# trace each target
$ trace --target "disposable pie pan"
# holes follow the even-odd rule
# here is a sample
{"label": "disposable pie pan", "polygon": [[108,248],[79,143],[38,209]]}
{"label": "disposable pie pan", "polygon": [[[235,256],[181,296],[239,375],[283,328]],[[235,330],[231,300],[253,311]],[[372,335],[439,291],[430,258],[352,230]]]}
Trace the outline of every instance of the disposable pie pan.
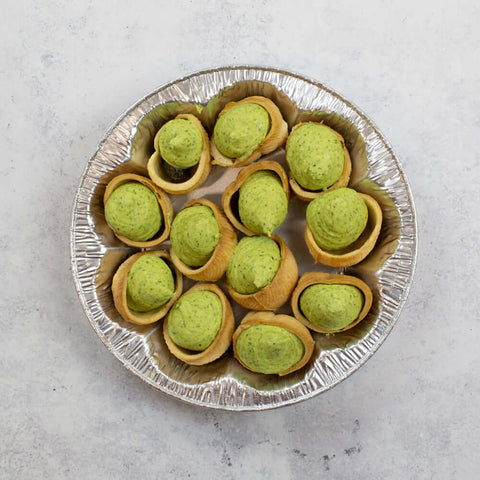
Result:
{"label": "disposable pie pan", "polygon": [[[100,142],[97,150],[87,164],[75,197],[71,229],[71,264],[78,295],[91,325],[107,348],[129,370],[153,387],[171,396],[196,405],[229,410],[263,410],[299,402],[328,390],[350,375],[369,359],[386,338],[397,320],[404,305],[411,285],[415,266],[417,244],[415,210],[408,182],[392,148],[370,119],[347,99],[317,81],[283,71],[258,67],[229,67],[195,73],[163,86],[142,99],[119,118]],[[307,203],[291,195],[287,219],[275,233],[282,237],[294,254],[300,275],[308,271],[352,274],[367,283],[372,290],[374,301],[369,314],[351,330],[331,335],[313,333],[315,348],[311,359],[302,369],[283,377],[253,373],[241,366],[233,357],[231,348],[218,360],[206,366],[189,366],[171,355],[163,339],[161,322],[143,326],[126,323],[114,307],[111,286],[113,274],[125,258],[142,250],[122,243],[106,224],[103,209],[103,196],[107,183],[119,173],[133,173],[147,176],[147,161],[154,152],[153,139],[161,125],[179,114],[192,113],[200,119],[208,134],[212,133],[216,117],[226,104],[253,95],[267,96],[278,106],[290,129],[301,121],[323,122],[343,135],[352,160],[352,170],[349,187],[374,197],[382,207],[383,225],[376,246],[366,259],[353,267],[335,268],[315,264],[307,249],[303,235]],[[187,200],[205,198],[220,206],[223,190],[236,179],[239,169],[213,166],[207,179],[198,189],[183,195],[169,195],[176,214]],[[278,161],[288,171],[283,147],[261,159]],[[246,315],[246,310],[233,302],[236,325]],[[275,312],[291,315],[290,301]],[[193,280],[185,279],[184,292],[194,284]],[[217,284],[226,292],[225,281],[223,277]],[[155,248],[169,249],[168,241]]]}

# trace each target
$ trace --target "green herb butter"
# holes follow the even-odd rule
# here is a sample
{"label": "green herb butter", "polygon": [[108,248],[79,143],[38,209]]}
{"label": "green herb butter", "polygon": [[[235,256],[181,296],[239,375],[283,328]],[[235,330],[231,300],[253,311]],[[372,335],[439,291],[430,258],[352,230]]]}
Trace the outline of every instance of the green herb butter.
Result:
{"label": "green herb butter", "polygon": [[239,336],[236,343],[236,351],[238,356],[247,367],[256,372],[267,374],[273,374],[280,373],[290,368],[299,362],[302,358],[304,354],[304,346],[300,339],[293,333],[279,326],[267,325],[258,324],[251,327],[242,332]]}
{"label": "green herb butter", "polygon": [[208,261],[218,243],[220,236],[219,225],[211,208],[201,205],[184,208],[173,220],[171,228],[170,239],[172,247],[177,256],[186,264],[193,267],[202,266]]}
{"label": "green herb butter", "polygon": [[227,268],[227,277],[228,281],[234,290],[241,294],[251,294],[259,291],[270,285],[276,274],[280,265],[280,249],[276,242],[270,238],[263,236],[243,237],[235,248]]}
{"label": "green herb butter", "polygon": [[339,330],[346,327],[357,319],[363,307],[364,301],[363,295],[359,289],[351,285],[329,284],[317,284],[310,286],[304,290],[300,297],[299,305],[301,310],[306,318],[314,325],[324,330]]}
{"label": "green herb butter", "polygon": [[198,163],[201,155],[203,143],[201,133],[194,123],[186,119],[174,119],[163,125],[160,131],[158,139],[158,149],[163,160],[175,168],[184,169],[192,167]]}
{"label": "green herb butter", "polygon": [[288,145],[286,158],[293,176],[298,183],[305,189],[316,191],[326,189],[335,183],[340,177],[343,171],[344,163],[344,153],[342,143],[336,134],[329,128],[321,124],[307,123],[299,127],[292,132],[288,141]]}
{"label": "green herb butter", "polygon": [[307,224],[311,230],[316,243],[321,249],[334,251],[348,246],[357,240],[364,230],[366,226],[368,218],[368,210],[364,200],[355,190],[347,188],[340,188],[323,194],[316,198],[307,206],[306,215]]}
{"label": "green herb butter", "polygon": [[282,224],[286,217],[288,208],[288,200],[279,177],[274,172],[264,170],[258,171],[249,176],[241,186],[239,190],[239,201],[238,205],[240,218],[243,224],[252,231],[256,233],[269,235]]}
{"label": "green herb butter", "polygon": [[231,108],[219,117],[214,128],[214,140],[217,147],[220,152],[227,157],[237,159],[248,156],[265,138],[270,128],[270,118],[268,112],[260,105],[253,103],[242,103]]}
{"label": "green herb butter", "polygon": [[164,260],[152,254],[146,254],[139,257],[132,266],[129,273],[127,281],[127,305],[132,310],[140,312],[144,312],[156,309],[167,303],[173,295],[175,287],[172,272]]}
{"label": "green herb butter", "polygon": [[124,236],[133,241],[146,241],[152,238],[159,230],[162,224],[162,216],[159,204],[155,195],[148,187],[138,182],[130,182],[119,186],[112,193],[106,203],[105,208],[105,217],[109,226],[117,233]]}
{"label": "green herb butter", "polygon": [[205,290],[192,292],[182,296],[173,306],[168,316],[168,333],[175,344],[186,349],[197,351],[203,351],[211,344],[216,337],[221,327],[223,311],[222,303],[218,295],[210,291]]}

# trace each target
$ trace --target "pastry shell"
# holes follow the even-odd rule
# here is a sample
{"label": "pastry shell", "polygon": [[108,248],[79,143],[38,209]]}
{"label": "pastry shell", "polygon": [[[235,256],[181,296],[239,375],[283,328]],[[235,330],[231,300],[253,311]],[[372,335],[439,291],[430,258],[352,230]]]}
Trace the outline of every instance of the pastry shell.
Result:
{"label": "pastry shell", "polygon": [[242,294],[235,291],[227,281],[227,286],[228,292],[232,299],[245,308],[252,310],[275,310],[287,302],[298,280],[298,269],[296,261],[291,251],[281,237],[272,233],[272,239],[277,243],[280,248],[280,266],[275,276],[270,285],[259,291],[252,294]]}
{"label": "pastry shell", "polygon": [[[369,286],[364,282],[356,277],[342,274],[331,274],[320,272],[307,272],[300,278],[296,288],[292,293],[291,302],[292,311],[296,319],[313,331],[321,333],[338,333],[350,329],[359,323],[368,313],[372,305],[373,299],[373,295]],[[305,289],[312,285],[317,284],[350,285],[359,289],[363,295],[364,299],[364,305],[358,317],[351,323],[342,329],[334,330],[326,330],[316,326],[309,321],[302,313],[299,303],[301,295]]]}
{"label": "pastry shell", "polygon": [[242,366],[250,370],[248,366],[243,363],[237,353],[236,344],[240,334],[252,326],[261,324],[277,326],[286,329],[298,337],[302,342],[304,346],[304,355],[297,363],[288,369],[277,374],[283,376],[293,372],[303,367],[311,359],[315,344],[313,339],[308,329],[291,316],[282,314],[275,315],[273,312],[265,311],[259,311],[257,312],[249,312],[244,318],[233,334],[233,350],[234,356]]}
{"label": "pastry shell", "polygon": [[348,267],[356,264],[363,260],[373,249],[380,233],[382,222],[382,211],[380,206],[374,198],[368,195],[357,192],[365,201],[368,211],[368,218],[366,227],[358,239],[350,245],[342,249],[335,251],[329,251],[321,249],[317,244],[307,222],[305,226],[305,240],[308,248],[315,262],[334,267]]}
{"label": "pastry shell", "polygon": [[222,303],[222,321],[219,332],[211,344],[204,351],[196,352],[182,348],[174,343],[168,332],[168,316],[165,320],[163,326],[163,333],[166,344],[170,352],[177,358],[190,365],[204,365],[214,361],[224,354],[230,345],[235,324],[232,308],[227,298],[220,288],[214,284],[197,284],[188,290],[184,295],[197,291],[208,290],[218,295]]}
{"label": "pastry shell", "polygon": [[[318,191],[306,190],[296,181],[291,172],[289,173],[290,185],[296,196],[305,201],[310,201],[324,193],[335,189],[347,186],[349,182],[352,168],[351,160],[347,147],[346,149],[344,138],[336,131],[322,123],[316,122],[300,122],[292,128],[290,135],[301,126],[311,123],[325,126],[337,135],[342,145],[344,154],[344,164],[342,173],[339,179],[331,186],[324,190]],[[289,139],[287,140],[285,150],[288,151],[288,144],[290,137],[289,135]]]}
{"label": "pastry shell", "polygon": [[[183,287],[183,279],[181,274],[170,261],[170,256],[166,250],[158,250],[154,251],[145,251],[134,254],[122,263],[113,276],[112,285],[112,291],[114,303],[117,310],[125,321],[139,325],[147,325],[156,322],[165,316],[175,301],[181,295]],[[146,312],[135,312],[128,307],[127,300],[127,283],[129,274],[132,267],[138,258],[146,254],[153,254],[165,261],[171,269],[174,277],[174,294],[170,300],[162,306],[154,310]]]}
{"label": "pastry shell", "polygon": [[266,109],[270,117],[270,129],[265,138],[246,158],[240,160],[227,157],[222,154],[218,149],[215,143],[213,133],[210,142],[211,154],[213,158],[212,163],[218,165],[225,167],[242,167],[250,164],[262,156],[272,152],[285,143],[288,135],[288,126],[283,117],[279,109],[271,99],[261,96],[249,96],[237,102],[232,101],[228,103],[219,114],[218,118],[234,106],[245,103],[255,103]]}
{"label": "pastry shell", "polygon": [[193,199],[185,203],[181,210],[186,208],[199,205],[209,207],[213,212],[219,226],[220,233],[220,237],[215,249],[206,264],[200,267],[191,267],[183,262],[177,255],[171,246],[170,251],[171,260],[179,271],[188,278],[198,281],[217,281],[226,271],[230,258],[237,243],[237,236],[235,231],[225,216],[216,204],[204,198]]}
{"label": "pastry shell", "polygon": [[254,173],[261,170],[269,170],[274,172],[280,179],[288,201],[290,197],[290,192],[288,178],[283,168],[278,162],[269,160],[263,160],[250,165],[242,169],[234,182],[227,186],[222,196],[222,203],[223,209],[227,217],[235,228],[248,236],[259,235],[246,227],[241,221],[238,212],[238,193],[240,188],[247,178]]}
{"label": "pastry shell", "polygon": [[190,121],[197,127],[201,134],[202,138],[202,150],[198,164],[191,168],[196,170],[188,180],[178,183],[169,181],[165,174],[162,165],[163,161],[157,148],[160,129],[155,136],[154,141],[155,151],[148,161],[147,165],[148,175],[154,183],[165,191],[172,194],[184,194],[192,191],[204,183],[208,176],[211,168],[211,163],[209,139],[207,134],[201,122],[193,114],[179,114],[174,119],[185,119]]}
{"label": "pastry shell", "polygon": [[122,174],[113,178],[107,185],[104,195],[103,201],[105,206],[108,200],[115,189],[124,184],[130,182],[139,182],[146,186],[155,194],[161,210],[163,219],[161,228],[154,238],[145,242],[131,240],[120,234],[118,234],[112,229],[115,236],[127,245],[139,248],[148,248],[157,246],[166,241],[169,236],[170,230],[170,225],[173,218],[173,208],[168,196],[148,178],[134,174]]}

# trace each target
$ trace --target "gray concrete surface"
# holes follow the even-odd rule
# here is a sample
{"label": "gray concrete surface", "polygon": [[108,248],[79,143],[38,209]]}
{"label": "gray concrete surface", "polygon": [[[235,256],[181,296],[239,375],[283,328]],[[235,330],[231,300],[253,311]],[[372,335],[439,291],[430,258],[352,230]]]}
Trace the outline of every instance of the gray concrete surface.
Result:
{"label": "gray concrete surface", "polygon": [[[1,107],[0,270],[2,277],[0,292],[0,479],[98,478],[285,479],[456,479],[475,478],[480,464],[479,402],[480,382],[478,269],[480,228],[479,149],[480,124],[479,7],[473,2],[366,1],[362,2],[174,1],[39,2],[22,0],[2,2],[0,67]],[[195,408],[162,395],[128,372],[103,346],[86,319],[76,295],[70,271],[69,226],[75,190],[86,163],[106,130],[126,108],[160,85],[193,71],[230,64],[266,65],[294,71],[316,79],[345,95],[372,118],[393,146],[408,176],[416,203],[419,227],[419,259],[414,285],[404,311],[388,339],[363,368],[329,392],[298,405],[260,413],[232,413]]]}

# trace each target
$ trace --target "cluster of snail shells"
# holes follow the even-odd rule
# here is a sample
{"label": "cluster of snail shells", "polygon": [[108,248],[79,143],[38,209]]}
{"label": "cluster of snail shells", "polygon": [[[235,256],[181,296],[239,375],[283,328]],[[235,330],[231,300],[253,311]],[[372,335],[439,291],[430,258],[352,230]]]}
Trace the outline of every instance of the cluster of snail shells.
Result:
{"label": "cluster of snail shells", "polygon": [[[161,229],[155,237],[145,242],[136,242],[115,233],[120,240],[130,246],[140,248],[156,247],[168,239],[173,218],[173,208],[166,192],[172,194],[183,194],[191,192],[200,186],[208,177],[212,164],[227,167],[242,167],[235,181],[226,188],[221,199],[224,214],[215,203],[203,198],[190,200],[181,209],[198,205],[207,206],[212,210],[220,229],[220,238],[209,260],[200,268],[193,268],[182,262],[173,249],[143,251],[128,258],[118,269],[113,278],[112,289],[114,303],[121,316],[128,322],[144,325],[156,322],[166,316],[170,308],[182,294],[183,285],[182,275],[199,282],[216,282],[225,274],[230,258],[237,243],[237,235],[233,227],[248,236],[257,235],[246,227],[241,221],[234,205],[239,189],[249,176],[260,170],[267,170],[277,174],[288,200],[290,196],[290,187],[301,200],[310,201],[322,193],[304,190],[290,174],[290,179],[278,162],[266,160],[254,162],[264,155],[272,152],[286,143],[288,150],[288,127],[276,105],[268,98],[256,96],[228,103],[220,113],[219,117],[236,105],[248,102],[257,103],[268,111],[270,118],[270,129],[264,140],[245,158],[238,162],[223,155],[217,148],[213,136],[210,140],[199,119],[192,114],[181,114],[176,117],[193,122],[200,132],[202,139],[202,149],[199,162],[191,171],[191,177],[180,183],[170,182],[163,168],[163,161],[157,148],[159,131],[154,141],[155,151],[148,161],[147,168],[150,179],[134,174],[125,174],[114,177],[107,186],[104,196],[104,205],[115,188],[124,183],[135,181],[147,186],[155,195],[165,220]],[[299,297],[307,287],[316,283],[332,283],[353,285],[360,289],[365,298],[364,307],[357,320],[346,328],[351,328],[364,318],[372,304],[372,293],[369,287],[357,278],[346,275],[331,275],[315,272],[304,274],[299,281],[297,264],[292,253],[281,237],[272,233],[272,238],[280,247],[280,266],[272,282],[265,288],[253,294],[240,294],[227,283],[227,289],[231,298],[244,307],[253,311],[246,315],[234,333],[235,324],[231,305],[222,290],[214,283],[198,283],[184,294],[200,290],[208,290],[217,294],[222,302],[223,311],[221,326],[216,338],[206,350],[199,352],[192,352],[175,345],[168,333],[168,317],[164,322],[163,330],[166,343],[171,353],[189,365],[202,365],[213,361],[225,353],[233,339],[234,356],[244,365],[235,351],[236,341],[241,332],[253,325],[260,324],[277,325],[295,334],[303,342],[305,354],[297,364],[278,375],[284,375],[303,367],[312,355],[314,342],[308,329],[324,333],[335,333],[323,331],[312,325],[303,315],[299,307]],[[166,261],[174,276],[175,288],[173,297],[163,306],[153,311],[141,313],[130,310],[126,299],[127,281],[130,269],[137,259],[147,253],[151,253]],[[305,228],[305,242],[315,262],[336,267],[351,266],[361,261],[373,249],[381,228],[382,212],[377,202],[368,195],[360,194],[367,205],[369,218],[366,230],[354,244],[339,252],[324,251],[317,245],[307,224]],[[342,176],[326,191],[348,185],[351,171],[351,160],[343,138],[335,131],[341,142],[345,158]],[[290,300],[294,317],[287,315],[276,315],[272,312]],[[293,131],[302,124],[293,127]]]}

